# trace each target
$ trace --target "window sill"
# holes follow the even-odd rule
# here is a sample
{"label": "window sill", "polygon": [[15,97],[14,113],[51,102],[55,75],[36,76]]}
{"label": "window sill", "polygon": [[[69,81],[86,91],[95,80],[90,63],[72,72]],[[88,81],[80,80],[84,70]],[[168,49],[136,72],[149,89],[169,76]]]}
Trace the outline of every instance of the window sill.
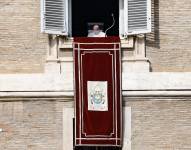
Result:
{"label": "window sill", "polygon": [[[72,37],[70,38],[59,38],[59,48],[64,49],[72,49],[73,47],[73,38]],[[127,38],[121,38],[121,48],[133,48],[134,46],[134,38],[133,37],[129,37]]]}

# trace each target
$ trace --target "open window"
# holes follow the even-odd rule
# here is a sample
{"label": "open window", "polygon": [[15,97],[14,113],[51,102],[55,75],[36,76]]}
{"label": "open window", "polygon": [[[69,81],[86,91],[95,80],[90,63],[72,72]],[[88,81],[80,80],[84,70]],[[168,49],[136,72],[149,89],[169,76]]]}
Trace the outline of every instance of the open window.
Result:
{"label": "open window", "polygon": [[72,36],[87,36],[88,32],[88,23],[97,22],[104,24],[103,31],[105,31],[113,22],[111,14],[114,14],[115,21],[115,25],[112,29],[108,31],[107,35],[116,35],[123,36],[137,34],[146,33],[151,32],[151,0],[97,0],[93,1],[89,0],[41,0],[41,31],[45,33],[52,34]]}
{"label": "open window", "polygon": [[88,0],[72,0],[72,36],[87,36],[88,32],[88,24],[95,22],[102,23],[103,25],[103,31],[104,31],[112,25],[113,21],[111,14],[113,14],[115,19],[115,25],[110,31],[109,29],[107,35],[119,35],[119,0],[94,0],[96,1]]}

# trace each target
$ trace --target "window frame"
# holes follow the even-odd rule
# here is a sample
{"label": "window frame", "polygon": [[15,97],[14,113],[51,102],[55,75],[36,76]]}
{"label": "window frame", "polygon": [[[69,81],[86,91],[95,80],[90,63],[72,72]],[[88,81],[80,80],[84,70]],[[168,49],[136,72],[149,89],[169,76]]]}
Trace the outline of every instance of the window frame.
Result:
{"label": "window frame", "polygon": [[[128,32],[128,0],[118,0],[119,2],[119,36],[122,37],[128,37],[126,36],[131,35],[147,33],[151,32],[151,0],[147,0],[147,30],[141,30],[132,32]],[[65,27],[65,31],[58,31],[46,30],[45,27],[45,1],[47,0],[41,0],[41,32],[47,33],[50,34],[61,35],[65,36],[72,37],[72,0],[63,0],[64,2],[64,9],[65,9],[64,13]]]}

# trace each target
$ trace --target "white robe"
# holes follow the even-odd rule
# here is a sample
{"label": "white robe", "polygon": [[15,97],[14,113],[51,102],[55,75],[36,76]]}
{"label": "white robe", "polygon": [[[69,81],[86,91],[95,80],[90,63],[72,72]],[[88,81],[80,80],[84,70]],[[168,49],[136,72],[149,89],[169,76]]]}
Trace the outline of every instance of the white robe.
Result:
{"label": "white robe", "polygon": [[90,32],[88,35],[88,37],[105,37],[105,33],[101,31],[97,32]]}

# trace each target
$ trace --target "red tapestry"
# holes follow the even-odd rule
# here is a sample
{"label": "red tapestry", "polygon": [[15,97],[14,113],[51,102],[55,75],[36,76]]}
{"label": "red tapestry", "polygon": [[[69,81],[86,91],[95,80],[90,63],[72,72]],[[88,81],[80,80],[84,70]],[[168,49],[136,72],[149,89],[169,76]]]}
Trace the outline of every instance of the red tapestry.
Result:
{"label": "red tapestry", "polygon": [[120,41],[119,37],[93,38],[74,38],[74,63],[75,85],[75,146],[121,146],[122,140],[122,126],[121,122],[122,120],[122,113],[121,90],[121,60],[120,45]]}

